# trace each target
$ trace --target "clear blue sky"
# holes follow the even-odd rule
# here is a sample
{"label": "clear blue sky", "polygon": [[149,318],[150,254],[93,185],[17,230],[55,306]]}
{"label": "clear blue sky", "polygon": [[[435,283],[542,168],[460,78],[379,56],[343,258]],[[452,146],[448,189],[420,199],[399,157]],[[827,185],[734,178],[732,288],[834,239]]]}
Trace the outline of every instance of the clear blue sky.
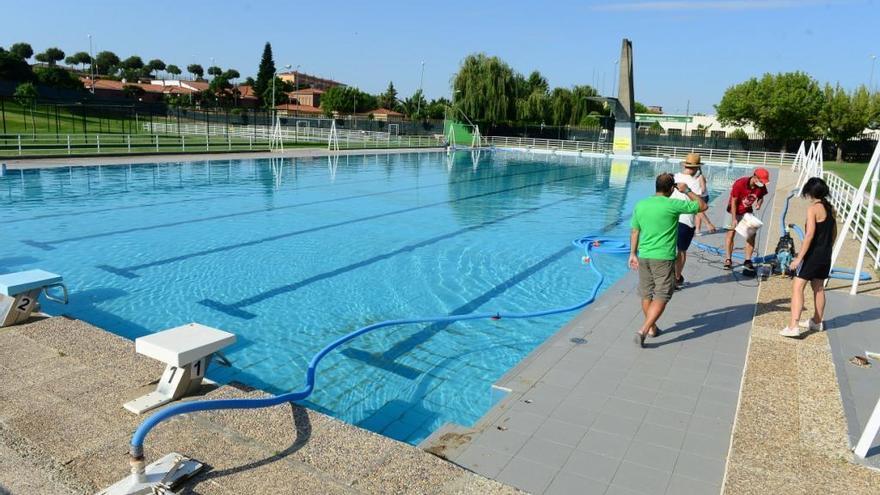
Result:
{"label": "clear blue sky", "polygon": [[[119,2],[44,0],[32,4],[0,0],[4,19],[0,42],[4,48],[17,41],[29,41],[37,52],[54,45],[69,53],[88,49],[87,33],[94,35],[95,51],[109,49],[123,58],[136,53],[146,61],[155,57],[182,67],[194,61],[208,67],[213,56],[217,65],[238,69],[244,76],[255,74],[264,42],[272,42],[277,67],[300,64],[302,71],[329,77],[378,93],[392,80],[403,97],[418,89],[420,62],[425,61],[424,87],[427,97],[449,96],[449,82],[465,55],[480,51],[501,57],[522,73],[538,68],[555,87],[583,83],[610,88],[622,37],[633,40],[636,99],[645,103],[662,105],[667,112],[683,112],[689,99],[691,111],[709,112],[729,85],[766,72],[804,70],[821,81],[839,82],[849,88],[869,81],[872,54],[880,55],[880,3],[871,0],[833,1],[787,0],[667,1],[537,1],[445,0],[434,2],[398,1],[356,2],[238,1],[181,1]],[[880,79],[880,62],[874,80]]]}

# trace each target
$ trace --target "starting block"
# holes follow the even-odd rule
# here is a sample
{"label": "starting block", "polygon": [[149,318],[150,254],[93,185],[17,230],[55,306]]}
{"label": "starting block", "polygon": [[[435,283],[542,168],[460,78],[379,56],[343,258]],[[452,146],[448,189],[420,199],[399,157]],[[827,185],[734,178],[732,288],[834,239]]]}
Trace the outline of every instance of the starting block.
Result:
{"label": "starting block", "polygon": [[[27,320],[38,305],[38,297],[42,291],[47,299],[64,304],[68,303],[68,294],[66,286],[62,282],[62,277],[56,274],[37,269],[0,275],[0,327],[10,326]],[[49,290],[55,288],[61,288],[64,296],[60,298],[50,295]]]}
{"label": "starting block", "polygon": [[135,339],[136,352],[166,363],[166,367],[155,391],[124,404],[124,408],[136,414],[141,414],[166,404],[198,390],[205,375],[206,370],[214,353],[236,341],[234,334],[195,323],[185,325]]}

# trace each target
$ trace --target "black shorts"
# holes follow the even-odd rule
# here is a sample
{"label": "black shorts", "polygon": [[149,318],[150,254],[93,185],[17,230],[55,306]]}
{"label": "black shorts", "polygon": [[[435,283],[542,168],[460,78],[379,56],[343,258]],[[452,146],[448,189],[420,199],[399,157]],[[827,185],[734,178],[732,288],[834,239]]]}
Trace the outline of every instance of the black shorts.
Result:
{"label": "black shorts", "polygon": [[680,222],[678,224],[677,247],[679,251],[687,251],[689,248],[695,234],[695,227],[691,227]]}
{"label": "black shorts", "polygon": [[798,267],[795,276],[805,280],[824,280],[829,278],[831,267],[830,257],[814,256],[807,256]]}
{"label": "black shorts", "polygon": [[704,194],[706,195],[701,196],[701,199],[708,205],[710,201],[710,197],[708,194]]}

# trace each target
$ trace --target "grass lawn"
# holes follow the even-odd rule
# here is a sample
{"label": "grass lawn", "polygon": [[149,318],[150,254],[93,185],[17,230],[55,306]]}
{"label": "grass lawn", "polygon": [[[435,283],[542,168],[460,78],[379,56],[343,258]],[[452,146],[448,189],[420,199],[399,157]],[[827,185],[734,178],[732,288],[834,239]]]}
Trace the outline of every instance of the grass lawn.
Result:
{"label": "grass lawn", "polygon": [[[824,165],[824,170],[833,172],[855,187],[858,188],[867,168],[868,163],[847,163],[825,162]],[[876,197],[880,198],[880,189]]]}

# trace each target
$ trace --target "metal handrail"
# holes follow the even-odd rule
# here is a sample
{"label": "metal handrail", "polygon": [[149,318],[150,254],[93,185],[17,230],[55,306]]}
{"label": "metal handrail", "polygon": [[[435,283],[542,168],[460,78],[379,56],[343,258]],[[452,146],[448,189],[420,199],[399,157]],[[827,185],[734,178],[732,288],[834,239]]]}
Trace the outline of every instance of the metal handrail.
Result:
{"label": "metal handrail", "polygon": [[857,188],[844,180],[834,172],[824,171],[824,178],[829,186],[830,192],[830,201],[833,207],[838,213],[838,217],[845,217],[849,212],[851,208],[855,208],[854,220],[849,228],[854,239],[859,239],[864,235],[867,212],[871,201],[875,202],[874,212],[868,229],[867,254],[873,257],[875,269],[880,267],[880,202],[875,198],[865,197],[862,204],[854,204]]}

